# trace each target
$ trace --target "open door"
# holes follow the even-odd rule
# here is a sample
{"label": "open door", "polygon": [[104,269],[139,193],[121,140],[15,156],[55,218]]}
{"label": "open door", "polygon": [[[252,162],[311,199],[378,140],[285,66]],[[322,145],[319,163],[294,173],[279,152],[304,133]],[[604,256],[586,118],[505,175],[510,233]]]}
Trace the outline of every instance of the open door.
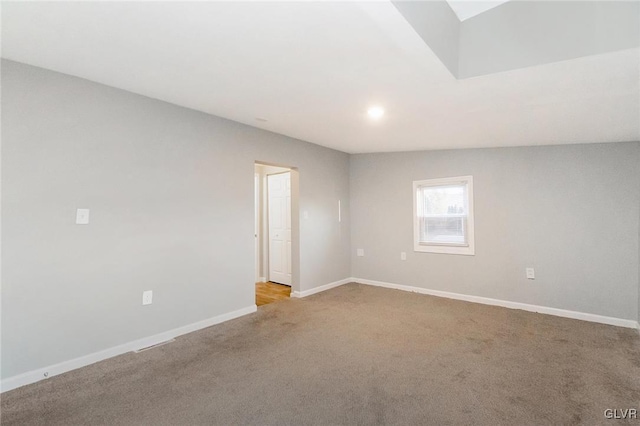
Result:
{"label": "open door", "polygon": [[291,172],[267,175],[268,187],[268,223],[269,255],[269,281],[291,286],[292,267],[291,266],[292,243],[291,220]]}

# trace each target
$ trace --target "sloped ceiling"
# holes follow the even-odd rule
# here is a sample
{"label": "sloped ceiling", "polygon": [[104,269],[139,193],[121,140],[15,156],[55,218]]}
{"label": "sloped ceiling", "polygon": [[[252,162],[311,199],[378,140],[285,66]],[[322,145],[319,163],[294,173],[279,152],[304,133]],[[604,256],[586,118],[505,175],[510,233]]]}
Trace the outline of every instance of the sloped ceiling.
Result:
{"label": "sloped ceiling", "polygon": [[[637,47],[460,80],[456,79],[391,2],[39,2],[2,3],[2,57],[61,72],[351,153],[433,149],[628,141],[640,139],[639,52]],[[371,121],[365,112],[371,105],[380,105],[387,111],[380,121]],[[500,7],[468,20],[462,24],[492,13]]]}
{"label": "sloped ceiling", "polygon": [[493,1],[473,0],[447,0],[447,2],[455,13],[460,21],[463,21],[478,15],[502,4],[510,0],[497,0]]}

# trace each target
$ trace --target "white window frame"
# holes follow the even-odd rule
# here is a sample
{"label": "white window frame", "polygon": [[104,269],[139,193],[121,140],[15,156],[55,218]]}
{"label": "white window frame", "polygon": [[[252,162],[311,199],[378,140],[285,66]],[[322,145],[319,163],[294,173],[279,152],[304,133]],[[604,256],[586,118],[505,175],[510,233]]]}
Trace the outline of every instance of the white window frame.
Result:
{"label": "white window frame", "polygon": [[[414,228],[414,251],[419,252],[465,255],[475,255],[474,232],[473,176],[461,176],[456,177],[422,180],[413,182],[413,206]],[[441,243],[435,244],[427,244],[419,242],[420,228],[418,214],[418,189],[427,186],[433,186],[453,185],[457,184],[467,184],[468,206],[467,229],[467,245]]]}

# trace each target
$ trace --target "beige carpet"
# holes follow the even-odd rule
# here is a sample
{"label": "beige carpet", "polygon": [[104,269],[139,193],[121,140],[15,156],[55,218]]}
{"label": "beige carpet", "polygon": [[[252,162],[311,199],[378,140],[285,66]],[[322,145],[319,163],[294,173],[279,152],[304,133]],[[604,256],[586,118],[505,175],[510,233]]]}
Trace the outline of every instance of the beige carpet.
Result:
{"label": "beige carpet", "polygon": [[620,328],[361,285],[350,284],[303,299],[293,299],[261,307],[258,313],[178,338],[174,343],[138,354],[131,353],[1,395],[2,425],[175,425],[214,424],[218,425],[409,424],[456,425],[460,424],[511,425],[546,424],[622,424],[626,421],[604,419],[605,408],[637,408],[640,400],[640,338],[635,330]]}

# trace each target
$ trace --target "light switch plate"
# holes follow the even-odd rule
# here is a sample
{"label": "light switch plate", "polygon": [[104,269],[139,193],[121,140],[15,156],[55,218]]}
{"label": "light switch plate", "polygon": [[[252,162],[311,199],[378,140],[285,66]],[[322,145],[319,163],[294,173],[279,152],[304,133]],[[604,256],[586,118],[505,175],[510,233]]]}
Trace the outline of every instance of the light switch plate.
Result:
{"label": "light switch plate", "polygon": [[357,256],[362,257],[364,256],[364,249],[357,249]]}
{"label": "light switch plate", "polygon": [[76,224],[81,224],[81,225],[85,224],[89,224],[89,209],[77,209],[76,220]]}
{"label": "light switch plate", "polygon": [[526,268],[526,275],[527,279],[534,280],[535,278],[535,273],[534,268]]}
{"label": "light switch plate", "polygon": [[143,305],[147,305],[152,304],[152,296],[153,294],[151,290],[147,291],[145,291],[143,292],[142,303]]}
{"label": "light switch plate", "polygon": [[406,252],[401,252],[400,255],[400,259],[404,261],[408,260],[407,259]]}

